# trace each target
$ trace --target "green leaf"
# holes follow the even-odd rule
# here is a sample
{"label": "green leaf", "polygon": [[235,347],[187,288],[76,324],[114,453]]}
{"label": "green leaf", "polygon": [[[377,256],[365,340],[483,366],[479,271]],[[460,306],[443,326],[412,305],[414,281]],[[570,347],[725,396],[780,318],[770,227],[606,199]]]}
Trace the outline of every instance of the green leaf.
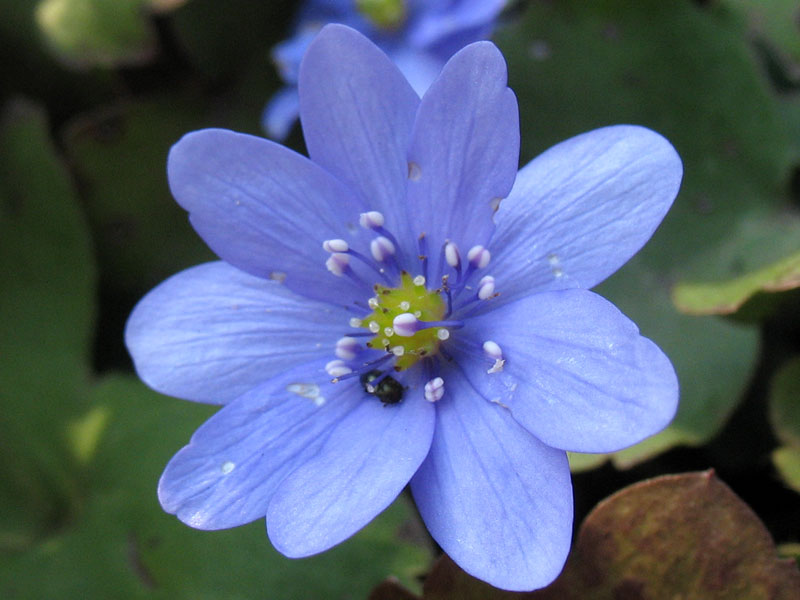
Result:
{"label": "green leaf", "polygon": [[36,8],[35,15],[36,21],[45,38],[60,59],[69,64],[83,68],[94,66],[108,67],[143,63],[152,59],[156,51],[155,33],[147,17],[149,10],[165,11],[183,4],[183,0],[41,0]]}
{"label": "green leaf", "polygon": [[[631,464],[677,443],[702,443],[716,433],[739,402],[757,354],[757,333],[753,327],[681,315],[671,303],[671,287],[677,279],[724,280],[742,275],[742,253],[755,270],[789,253],[774,255],[774,244],[762,244],[743,252],[739,245],[742,239],[755,239],[786,222],[800,222],[785,193],[795,151],[784,115],[788,115],[771,94],[752,55],[739,19],[720,11],[706,10],[689,2],[603,0],[590,3],[568,0],[556,3],[532,2],[522,20],[496,36],[509,64],[510,84],[519,97],[524,162],[554,143],[584,131],[613,123],[638,123],[666,135],[684,160],[685,177],[680,195],[655,236],[634,259],[597,289],[630,316],[674,361],[681,385],[681,409],[672,429],[620,455],[620,462]],[[787,240],[800,229],[787,228]]]}
{"label": "green leaf", "polygon": [[[0,418],[0,446],[4,459],[0,465],[0,478],[3,482],[4,518],[0,519],[0,550],[20,545],[61,521],[76,499],[73,455],[69,452],[63,423],[78,416],[83,409],[88,382],[88,360],[91,329],[94,316],[95,272],[88,231],[78,207],[72,184],[50,141],[45,114],[33,105],[17,102],[6,106],[0,121],[0,289],[0,357],[0,380],[5,418]],[[5,515],[14,515],[5,523]]]}
{"label": "green leaf", "polygon": [[786,444],[800,448],[800,357],[795,357],[785,363],[775,375],[771,385],[769,401],[769,418],[774,430],[781,441]]}
{"label": "green leaf", "polygon": [[783,446],[773,451],[771,458],[778,472],[786,485],[795,491],[800,492],[800,447],[794,446]]}
{"label": "green leaf", "polygon": [[783,365],[775,375],[771,384],[769,400],[769,418],[772,426],[777,436],[784,445],[776,449],[772,454],[772,462],[788,487],[800,492],[800,357],[795,357]]}
{"label": "green leaf", "polygon": [[101,269],[108,284],[117,289],[141,293],[183,268],[215,258],[189,224],[186,212],[176,203],[169,192],[166,176],[166,161],[169,148],[185,134],[208,123],[204,118],[203,104],[198,97],[159,97],[132,103],[123,109],[91,115],[72,122],[65,133],[65,144],[68,155],[85,186],[82,190],[89,220],[95,235]]}
{"label": "green leaf", "polygon": [[787,74],[792,80],[794,84],[800,83],[800,35],[798,35],[798,8],[796,0],[721,0],[719,3],[722,9],[726,9],[738,14],[747,25],[751,37],[758,40],[763,44],[767,44],[786,62]]}

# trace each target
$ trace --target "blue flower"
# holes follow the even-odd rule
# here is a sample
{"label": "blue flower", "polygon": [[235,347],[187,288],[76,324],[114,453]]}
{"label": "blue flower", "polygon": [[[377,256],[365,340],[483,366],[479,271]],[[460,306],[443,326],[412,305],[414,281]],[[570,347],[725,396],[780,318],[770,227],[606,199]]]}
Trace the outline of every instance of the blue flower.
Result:
{"label": "blue flower", "polygon": [[435,540],[464,570],[502,589],[528,590],[547,585],[559,572],[568,553],[572,530],[572,491],[566,451],[611,452],[635,443],[665,427],[675,413],[679,386],[667,357],[610,303],[589,290],[619,268],[649,239],[676,195],[683,171],[678,155],[665,139],[645,128],[623,125],[594,130],[556,145],[517,172],[519,130],[516,98],[507,85],[504,58],[491,42],[477,42],[455,54],[421,100],[391,61],[362,35],[342,25],[329,25],[313,40],[299,71],[300,113],[310,159],[264,139],[223,130],[190,132],[172,148],[167,165],[171,190],[199,234],[223,260],[189,269],[160,284],[137,305],[127,325],[126,340],[141,379],[162,393],[223,406],[168,463],[157,490],[164,509],[193,527],[212,530],[237,526],[265,516],[271,543],[289,558],[316,554],[348,538],[386,508],[409,482],[422,517]]}
{"label": "blue flower", "polygon": [[312,39],[326,23],[339,23],[347,25],[363,33],[381,48],[398,66],[417,93],[421,96],[441,70],[448,58],[465,45],[488,37],[492,32],[494,21],[509,0],[306,0],[299,14],[293,37],[277,45],[273,50],[273,57],[286,86],[274,95],[265,108],[262,118],[262,125],[269,136],[277,140],[284,140],[298,116],[299,107],[297,89],[298,73],[301,60]]}

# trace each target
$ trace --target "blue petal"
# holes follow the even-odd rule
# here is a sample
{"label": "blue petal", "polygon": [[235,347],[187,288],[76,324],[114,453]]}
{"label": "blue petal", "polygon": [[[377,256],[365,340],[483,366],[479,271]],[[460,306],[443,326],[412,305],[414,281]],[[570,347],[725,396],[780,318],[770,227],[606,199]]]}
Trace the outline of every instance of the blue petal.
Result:
{"label": "blue petal", "polygon": [[274,94],[264,109],[262,116],[262,127],[269,137],[275,140],[280,141],[284,140],[288,135],[299,114],[299,101],[296,87],[285,87]]}
{"label": "blue petal", "polygon": [[138,303],[128,320],[125,337],[139,376],[151,387],[163,393],[196,401],[223,404],[295,365],[322,356],[331,357],[336,341],[347,328],[348,314],[342,310],[298,296],[277,282],[254,277],[220,262],[202,265],[183,271],[160,284]]}
{"label": "blue petal", "polygon": [[[636,326],[606,299],[586,290],[563,290],[532,295],[499,308],[479,317],[471,317],[461,334],[476,343],[471,348],[464,344],[454,353],[471,384],[485,396],[508,407],[517,421],[548,445],[566,450],[584,452],[612,452],[636,443],[666,427],[674,416],[678,400],[678,381],[669,360],[652,341],[640,335]],[[501,347],[505,361],[501,372],[486,373],[493,364],[480,349],[485,340],[492,340]]]}
{"label": "blue petal", "polygon": [[301,122],[310,158],[350,186],[373,209],[384,213],[387,225],[397,236],[409,239],[404,230],[408,216],[405,200],[408,168],[406,154],[419,98],[393,63],[379,49],[360,33],[340,25],[327,25],[313,41],[301,65],[299,85]]}
{"label": "blue petal", "polygon": [[346,278],[336,277],[326,272],[325,263],[329,255],[322,247],[323,240],[344,237],[352,221],[364,207],[355,202],[354,195],[321,168],[302,156],[263,138],[217,129],[208,129],[187,134],[171,149],[168,161],[168,172],[171,191],[180,205],[189,212],[192,224],[210,247],[224,260],[253,275],[268,278],[275,272],[286,273],[285,286],[303,295],[323,300],[338,299],[343,304],[362,299],[369,290],[359,290]]}
{"label": "blue petal", "polygon": [[403,47],[391,51],[389,55],[417,94],[422,97],[439,74],[444,66],[445,62],[429,52]]}
{"label": "blue petal", "polygon": [[[498,15],[506,4],[508,0],[461,0],[448,3],[446,8],[422,11],[421,18],[416,21],[408,35],[409,41],[412,45],[420,47],[429,47],[443,42],[449,37],[459,37],[466,31],[475,31],[481,28],[488,36],[492,27],[487,27]],[[480,37],[463,38],[462,46],[480,39]]]}
{"label": "blue petal", "polygon": [[[324,370],[324,361],[297,366],[268,383],[245,394],[219,411],[196,431],[189,444],[177,453],[168,464],[159,482],[158,495],[164,510],[175,515],[186,524],[199,529],[221,529],[242,525],[265,515],[272,495],[286,476],[317,453],[333,427],[351,411],[362,403],[364,394],[356,380],[332,384]],[[318,393],[314,395],[312,385],[318,385]],[[292,391],[292,386],[306,386]]]}
{"label": "blue petal", "polygon": [[492,267],[501,296],[496,300],[506,302],[534,292],[572,287],[591,288],[613,273],[636,253],[652,235],[671,205],[679,189],[682,173],[680,158],[670,143],[658,134],[643,127],[620,125],[595,130],[567,140],[548,150],[521,169],[510,195],[501,204],[496,216],[497,229],[491,245],[493,256]]}
{"label": "blue petal", "polygon": [[369,397],[339,422],[317,453],[282,482],[270,503],[267,515],[268,534],[276,549],[290,557],[303,557],[323,551],[348,538],[364,526],[392,502],[411,478],[428,452],[434,427],[434,409],[418,390],[414,394],[407,391],[405,399],[399,404],[384,406],[377,398]]}
{"label": "blue petal", "polygon": [[447,554],[463,569],[474,576],[502,589],[522,591],[546,586],[559,574],[569,550],[572,531],[572,494],[569,470],[565,453],[545,445],[520,426],[504,408],[480,397],[461,374],[454,370],[443,375],[445,383],[445,397],[437,403],[436,429],[429,454],[412,481],[412,488],[418,508],[431,534]]}
{"label": "blue petal", "polygon": [[517,104],[513,93],[506,85],[506,65],[501,53],[491,42],[478,42],[463,49],[450,60],[423,98],[415,124],[409,158],[414,167],[409,174],[408,209],[414,220],[415,234],[426,233],[431,252],[437,255],[446,240],[457,242],[463,254],[473,245],[486,244],[494,228],[492,220],[493,209],[492,200],[506,196],[514,183],[518,161],[519,143],[519,128]]}

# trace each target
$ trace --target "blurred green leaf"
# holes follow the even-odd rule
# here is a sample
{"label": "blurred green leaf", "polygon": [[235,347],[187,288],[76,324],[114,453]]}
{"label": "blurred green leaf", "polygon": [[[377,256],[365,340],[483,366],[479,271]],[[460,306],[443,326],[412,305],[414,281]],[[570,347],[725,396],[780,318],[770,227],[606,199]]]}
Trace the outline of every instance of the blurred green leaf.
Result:
{"label": "blurred green leaf", "polygon": [[784,481],[791,488],[800,492],[800,357],[795,357],[784,364],[774,377],[771,386],[769,400],[769,416],[771,424],[777,436],[784,445],[775,450],[772,455],[773,463]]}
{"label": "blurred green leaf", "polygon": [[800,493],[800,447],[792,446],[783,446],[773,451],[771,458],[778,472],[786,485]]}
{"label": "blurred green leaf", "polygon": [[191,599],[267,597],[274,600],[301,598],[364,598],[368,590],[390,574],[410,585],[431,558],[413,533],[412,511],[403,497],[351,540],[319,556],[298,560],[286,559],[270,547],[263,521],[231,530],[208,532],[193,530],[161,510],[156,497],[157,480],[168,459],[188,441],[192,431],[216,408],[169,399],[152,392],[130,376],[111,376],[101,381],[92,394],[92,409],[107,415],[108,424],[99,439],[95,457],[86,475],[86,502],[72,523],[49,540],[0,564],[0,596],[10,600],[17,598],[182,598]]}
{"label": "blurred green leaf", "polygon": [[793,85],[800,84],[800,34],[797,29],[800,16],[796,0],[720,0],[719,5],[720,10],[729,10],[739,15],[746,24],[750,37],[758,41],[759,46],[777,55],[776,58],[783,64],[774,66],[780,67],[787,82]]}
{"label": "blurred green leaf", "polygon": [[[276,70],[266,63],[271,47],[289,35],[292,18],[300,3],[290,0],[271,0],[267,2],[254,2],[250,0],[226,0],[223,10],[217,0],[194,0],[174,14],[171,20],[176,39],[194,66],[212,80],[231,78],[254,61],[264,65],[260,76],[277,84]],[[268,96],[258,98],[262,105],[266,103]]]}
{"label": "blurred green leaf", "polygon": [[67,153],[83,185],[81,190],[96,241],[101,270],[108,283],[120,289],[141,293],[180,269],[215,258],[188,223],[187,215],[171,197],[166,180],[166,162],[169,148],[186,133],[203,125],[203,106],[198,100],[175,97],[144,100],[127,106],[84,117],[71,123],[64,136]]}
{"label": "blurred green leaf", "polygon": [[182,4],[183,0],[41,0],[36,8],[35,15],[36,21],[47,42],[64,62],[79,67],[99,66],[108,67],[146,62],[154,56],[156,49],[155,33],[147,17],[150,10],[168,10]]}
{"label": "blurred green leaf", "polygon": [[729,281],[709,283],[680,283],[673,289],[673,300],[678,309],[685,313],[697,315],[718,314],[729,314],[734,312],[751,297],[760,291],[769,292],[783,291],[800,287],[800,250],[776,263]]}
{"label": "blurred green leaf", "polygon": [[[621,453],[619,461],[629,465],[677,443],[701,443],[717,432],[737,405],[752,370],[758,347],[755,329],[708,318],[692,318],[679,314],[670,301],[671,287],[677,279],[726,280],[743,274],[742,254],[753,270],[789,253],[775,255],[774,242],[742,250],[741,241],[768,234],[770,225],[800,222],[786,195],[790,168],[796,156],[783,115],[789,115],[770,93],[748,47],[740,20],[722,11],[709,11],[689,2],[603,0],[591,3],[568,0],[559,3],[531,2],[522,20],[496,36],[509,64],[510,84],[520,99],[523,160],[527,160],[558,141],[587,130],[614,123],[636,123],[650,127],[668,137],[684,160],[685,177],[680,196],[654,237],[637,257],[597,289],[612,300],[667,352],[676,367],[681,384],[681,409],[673,427],[641,446]],[[785,242],[798,235],[800,229],[787,228]]]}
{"label": "blurred green leaf", "polygon": [[[88,382],[88,354],[94,311],[95,275],[88,230],[78,207],[72,184],[51,143],[44,113],[32,105],[17,101],[5,107],[0,124],[0,310],[0,391],[4,408],[0,420],[0,450],[4,458],[0,466],[4,518],[0,519],[0,536],[16,541],[7,545],[0,541],[0,549],[21,544],[23,540],[59,523],[76,499],[73,456],[68,452],[63,423],[78,416],[83,409]],[[28,525],[13,533],[13,523]],[[13,515],[7,524],[5,515]]]}

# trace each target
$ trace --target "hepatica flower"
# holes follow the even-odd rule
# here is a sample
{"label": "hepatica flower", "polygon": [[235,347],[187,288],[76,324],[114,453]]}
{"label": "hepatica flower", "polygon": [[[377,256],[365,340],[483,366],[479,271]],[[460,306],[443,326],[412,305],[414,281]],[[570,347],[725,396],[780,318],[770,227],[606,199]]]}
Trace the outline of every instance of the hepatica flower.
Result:
{"label": "hepatica flower", "polygon": [[299,107],[297,87],[300,62],[312,39],[326,23],[342,23],[362,32],[381,48],[398,66],[417,93],[421,96],[441,70],[448,58],[467,44],[486,38],[491,34],[495,20],[506,4],[508,0],[306,0],[298,16],[295,35],[274,48],[273,57],[286,86],[273,97],[267,105],[262,117],[263,127],[270,137],[280,140],[284,139],[298,116]]}
{"label": "hepatica flower", "polygon": [[157,490],[164,509],[195,528],[212,530],[237,526],[264,516],[273,546],[291,558],[321,552],[353,535],[390,504],[407,484],[434,539],[466,571],[502,589],[527,590],[547,585],[559,572],[569,550],[573,508],[566,451],[609,452],[628,446],[664,428],[676,410],[677,380],[668,358],[610,303],[588,290],[615,271],[647,241],[669,207],[681,182],[681,162],[669,143],[653,131],[633,126],[607,127],[572,138],[545,152],[517,173],[519,129],[516,96],[507,88],[504,58],[490,41],[471,44],[453,57],[421,100],[391,61],[362,35],[342,25],[329,25],[312,42],[299,71],[300,113],[310,159],[263,139],[219,129],[189,133],[172,148],[167,167],[172,192],[201,236],[222,260],[185,270],[158,286],[137,305],[127,325],[127,343],[141,378],[159,391],[187,399],[224,405],[168,463]]}

